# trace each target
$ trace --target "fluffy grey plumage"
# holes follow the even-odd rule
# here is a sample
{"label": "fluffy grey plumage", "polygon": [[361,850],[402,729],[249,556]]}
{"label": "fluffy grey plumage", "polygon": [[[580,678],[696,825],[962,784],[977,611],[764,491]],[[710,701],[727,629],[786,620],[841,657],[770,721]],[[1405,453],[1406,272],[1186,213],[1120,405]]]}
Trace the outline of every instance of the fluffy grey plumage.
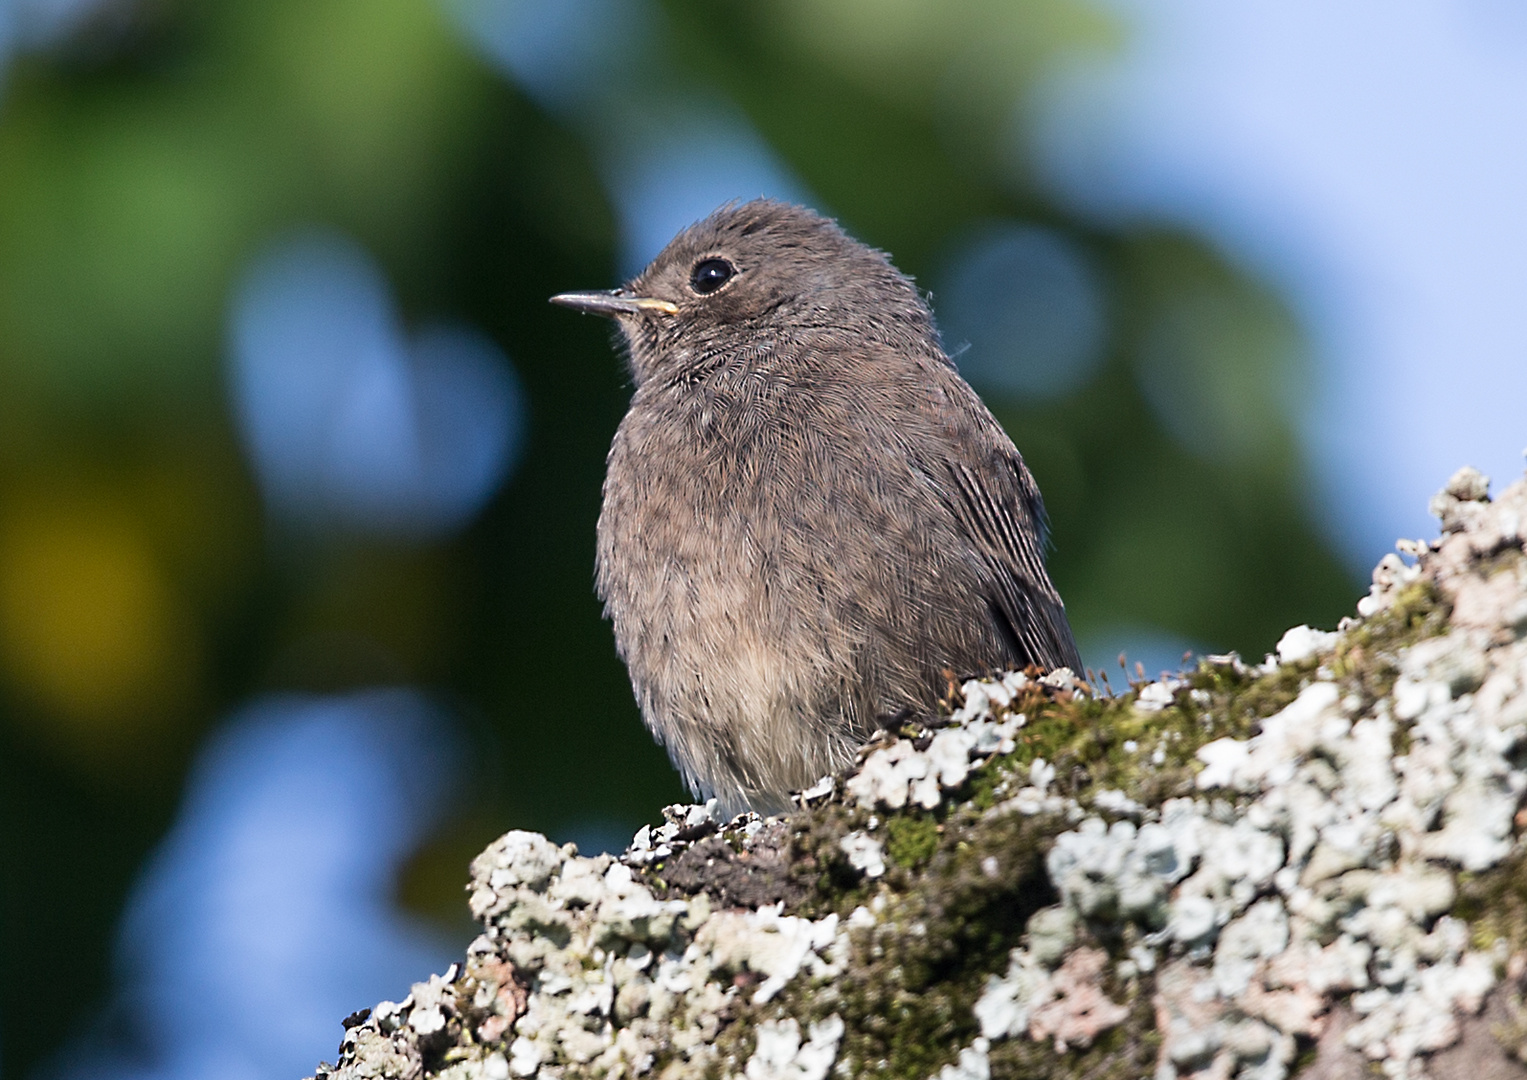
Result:
{"label": "fluffy grey plumage", "polygon": [[951,671],[960,677],[1030,664],[1081,669],[1062,603],[1044,569],[1041,496],[1017,449],[944,353],[928,306],[883,254],[854,241],[829,220],[799,207],[762,200],[723,209],[679,234],[642,274],[614,292],[562,294],[554,302],[615,317],[626,341],[636,391],[610,451],[598,533],[597,583],[646,723],[698,795],[717,796],[724,810],[778,811],[796,790],[843,766],[881,720],[933,709]]}

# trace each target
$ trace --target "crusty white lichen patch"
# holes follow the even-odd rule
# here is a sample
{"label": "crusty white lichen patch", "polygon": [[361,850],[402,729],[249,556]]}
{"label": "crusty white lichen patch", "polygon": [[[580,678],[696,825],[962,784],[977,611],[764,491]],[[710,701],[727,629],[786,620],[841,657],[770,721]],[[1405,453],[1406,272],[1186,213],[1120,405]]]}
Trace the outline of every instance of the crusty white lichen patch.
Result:
{"label": "crusty white lichen patch", "polygon": [[[503,953],[531,988],[527,1011],[515,1023],[510,1070],[524,1077],[572,1065],[600,1075],[641,1075],[662,1050],[693,1067],[680,1074],[698,1075],[711,1063],[712,1046],[730,1001],[743,994],[754,1005],[766,1004],[796,978],[823,982],[836,976],[834,957],[847,945],[834,916],[813,920],[783,914],[777,905],[756,910],[715,911],[704,894],[684,899],[658,900],[625,863],[603,856],[585,859],[534,834],[510,833],[480,857],[474,867],[473,912],[488,921],[489,932],[481,946]],[[823,1034],[831,1025],[799,1042],[784,1056],[785,1026],[760,1035],[760,1053],[748,1076],[786,1075],[799,1055],[803,1075],[824,1075],[836,1042]],[[520,869],[526,863],[549,872],[526,875]],[[692,826],[698,817],[691,809],[681,819]]]}
{"label": "crusty white lichen patch", "polygon": [[[933,732],[924,745],[902,737],[867,753],[845,785],[849,799],[864,806],[897,809],[910,805],[931,809],[943,803],[946,791],[962,786],[973,769],[994,755],[1009,754],[1015,749],[1015,737],[1026,721],[1024,713],[1008,711],[1015,698],[1034,684],[1024,673],[1013,672],[994,680],[968,680],[962,688],[963,704],[953,713],[951,725]],[[1051,688],[1077,689],[1080,685],[1068,669],[1059,669],[1037,681]]]}
{"label": "crusty white lichen patch", "polygon": [[[1199,671],[1138,685],[1123,699],[1095,699],[1070,671],[966,682],[952,716],[882,736],[862,751],[857,767],[801,793],[792,819],[716,821],[713,806],[672,807],[621,856],[584,857],[535,833],[508,832],[473,862],[470,907],[485,927],[462,964],[350,1023],[340,1061],[318,1075],[351,1078],[637,1077],[818,1080],[855,1074],[969,1080],[1018,1075],[1060,1077],[1084,1059],[1092,1075],[1279,1080],[1335,1039],[1356,1065],[1396,1078],[1424,1078],[1430,1056],[1450,1047],[1508,971],[1527,971],[1527,957],[1474,932],[1459,905],[1468,888],[1520,857],[1527,756],[1527,482],[1487,502],[1482,477],[1463,471],[1433,503],[1447,530],[1439,542],[1406,544],[1380,564],[1355,619],[1336,630],[1290,629],[1262,666],[1212,656]],[[995,939],[955,992],[937,985],[879,991],[874,981],[905,978],[903,961],[968,917],[1001,918],[971,940]],[[1107,756],[1068,757],[1053,709],[1074,702],[1073,716],[1129,721]],[[1371,632],[1425,586],[1451,611],[1443,633],[1378,639]],[[959,1035],[891,1062],[885,1002],[913,1020],[922,1002],[937,1014],[927,1029]],[[1247,720],[1212,716],[1228,686],[1276,688]],[[1047,881],[1026,920],[1009,915],[1027,872]],[[940,908],[951,888],[975,906]],[[981,909],[982,888],[1003,894],[1001,902]]]}
{"label": "crusty white lichen patch", "polygon": [[822,1021],[810,1025],[807,1037],[803,1040],[798,1022],[792,1018],[765,1021],[759,1025],[755,1049],[744,1070],[745,1080],[825,1080],[836,1059],[838,1045],[844,1031],[844,1024],[838,1016],[833,1015]]}
{"label": "crusty white lichen patch", "polygon": [[[1047,866],[1062,903],[1030,920],[1030,945],[1013,951],[1007,973],[992,977],[975,1008],[984,1047],[1001,1038],[1048,1034],[1041,1010],[1055,1000],[1055,985],[1085,948],[1068,952],[1041,943],[1068,920],[1131,924],[1143,931],[1118,966],[1122,975],[1152,974],[1161,1050],[1156,1077],[1252,1077],[1269,1080],[1288,1076],[1299,1045],[1320,1037],[1334,996],[1346,995],[1357,1016],[1342,1038],[1392,1077],[1424,1077],[1424,1058],[1458,1039],[1460,1018],[1477,1011],[1507,959],[1501,950],[1472,948],[1468,928],[1451,914],[1460,872],[1482,873],[1500,864],[1518,842],[1514,825],[1527,785],[1519,753],[1527,739],[1527,649],[1520,562],[1503,572],[1506,585],[1468,573],[1471,561],[1520,543],[1527,484],[1516,483],[1497,504],[1484,504],[1477,474],[1463,473],[1439,499],[1438,509],[1455,531],[1424,554],[1432,574],[1470,600],[1464,625],[1402,650],[1392,697],[1369,702],[1345,689],[1330,665],[1340,635],[1296,627],[1278,643],[1278,662],[1321,662],[1294,702],[1264,720],[1251,738],[1217,740],[1198,749],[1200,794],[1127,815],[1118,805],[1056,837]],[[1380,565],[1363,608],[1369,616],[1383,611],[1424,571],[1392,557]],[[1069,1021],[1089,1039],[1124,1015],[1089,1001]],[[1139,690],[1137,707],[1154,712],[1171,704],[1183,684],[1166,680]]]}

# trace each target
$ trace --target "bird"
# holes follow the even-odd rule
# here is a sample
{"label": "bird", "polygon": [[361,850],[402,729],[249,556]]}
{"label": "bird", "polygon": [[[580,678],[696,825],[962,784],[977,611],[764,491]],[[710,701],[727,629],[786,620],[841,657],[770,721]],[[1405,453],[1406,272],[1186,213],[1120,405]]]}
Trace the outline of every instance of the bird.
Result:
{"label": "bird", "polygon": [[596,535],[595,583],[644,721],[696,796],[715,801],[720,815],[785,813],[793,793],[849,766],[861,745],[879,729],[935,712],[952,679],[1026,668],[1084,670],[1063,604],[1046,570],[1047,522],[1040,492],[1017,448],[945,351],[929,303],[886,254],[852,238],[833,220],[797,204],[759,199],[726,205],[680,232],[636,278],[613,290],[559,293],[551,303],[615,320],[634,391],[609,452]]}

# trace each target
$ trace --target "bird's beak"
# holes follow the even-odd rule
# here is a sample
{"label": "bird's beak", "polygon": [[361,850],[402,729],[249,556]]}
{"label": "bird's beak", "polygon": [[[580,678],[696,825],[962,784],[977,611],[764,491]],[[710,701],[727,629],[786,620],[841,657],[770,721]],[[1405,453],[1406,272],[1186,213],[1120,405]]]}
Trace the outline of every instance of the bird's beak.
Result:
{"label": "bird's beak", "polygon": [[671,302],[655,298],[634,296],[620,289],[607,291],[569,292],[558,294],[550,298],[551,303],[582,312],[611,317],[626,315],[650,314],[673,315],[678,313],[678,307]]}

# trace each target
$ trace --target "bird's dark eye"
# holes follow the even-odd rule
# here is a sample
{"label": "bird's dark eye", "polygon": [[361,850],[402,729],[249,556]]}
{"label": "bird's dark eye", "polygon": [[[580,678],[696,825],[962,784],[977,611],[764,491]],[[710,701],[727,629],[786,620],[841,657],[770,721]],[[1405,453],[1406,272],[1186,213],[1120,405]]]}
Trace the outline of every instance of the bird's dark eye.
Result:
{"label": "bird's dark eye", "polygon": [[694,268],[690,280],[690,286],[696,293],[707,295],[715,292],[728,282],[736,273],[735,267],[726,259],[717,257],[702,259]]}

